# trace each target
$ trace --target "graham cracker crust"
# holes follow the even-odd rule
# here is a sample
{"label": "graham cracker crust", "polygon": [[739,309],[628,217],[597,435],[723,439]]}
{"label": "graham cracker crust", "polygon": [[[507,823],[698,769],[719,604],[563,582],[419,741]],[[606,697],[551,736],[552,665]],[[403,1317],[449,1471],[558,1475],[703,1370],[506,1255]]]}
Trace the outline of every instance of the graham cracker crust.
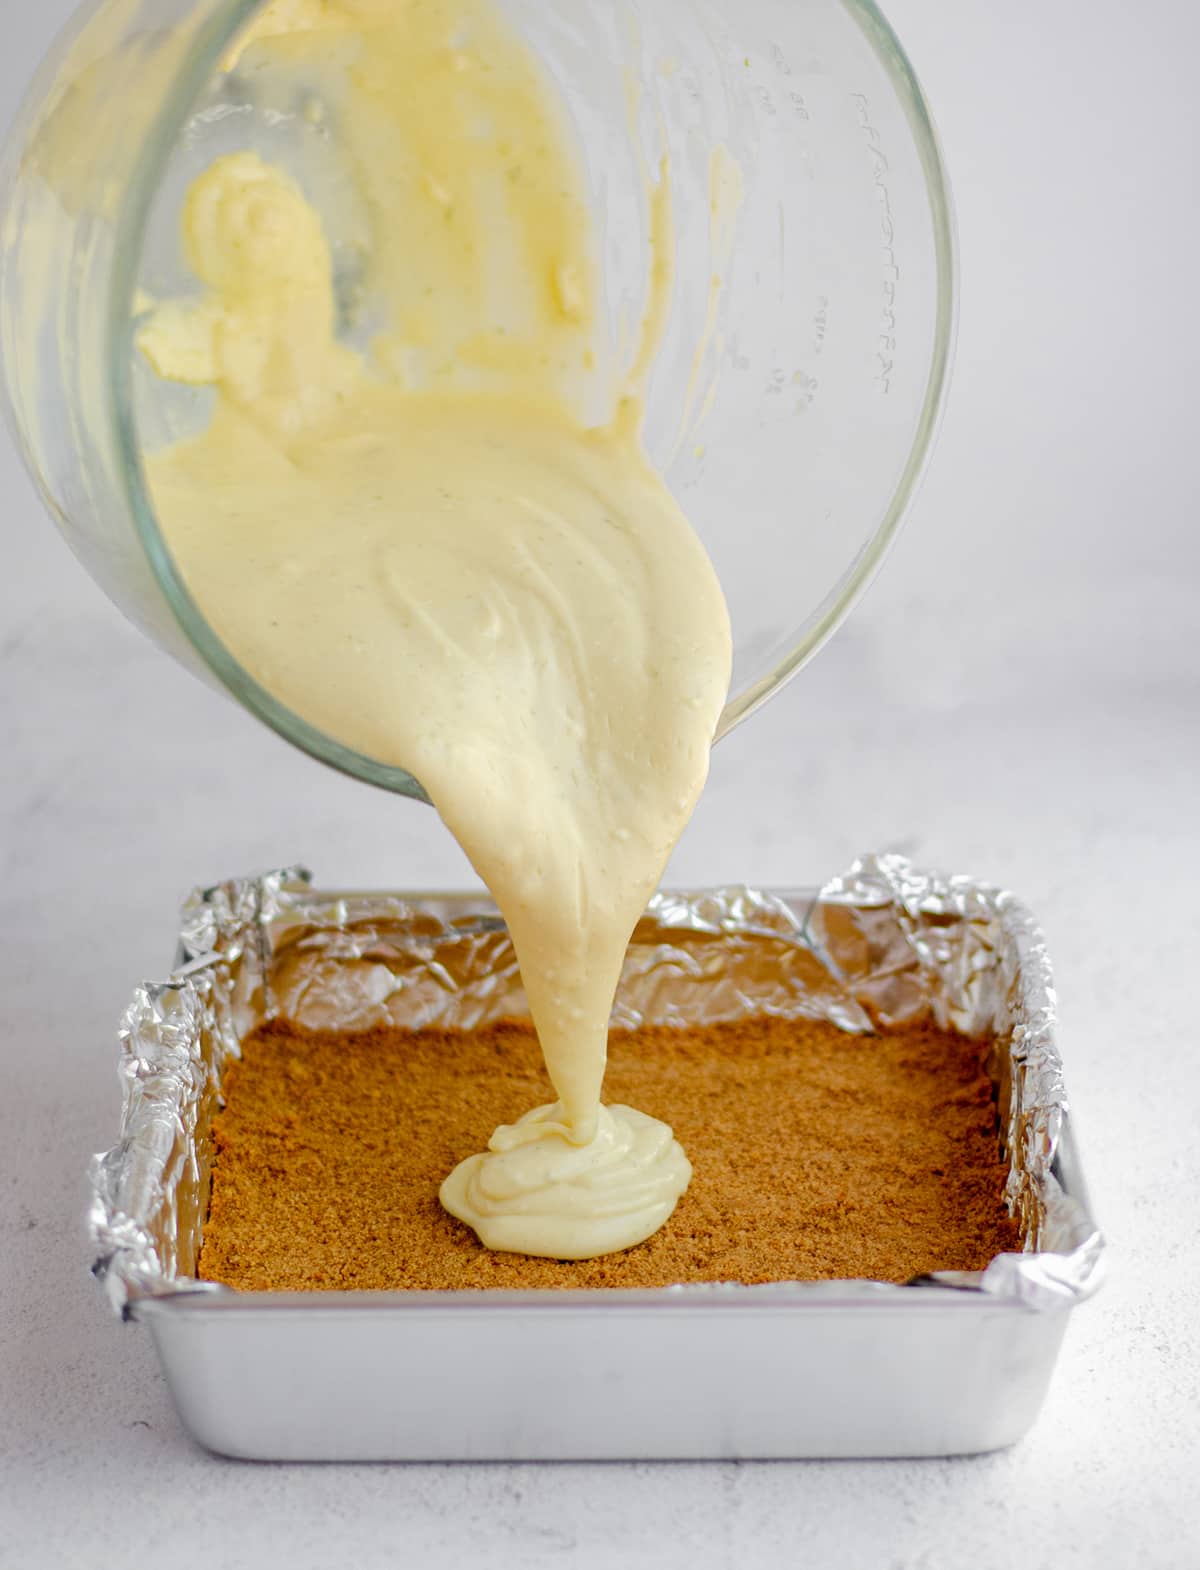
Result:
{"label": "graham cracker crust", "polygon": [[923,1026],[858,1038],[823,1023],[763,1018],[738,1023],[611,1033],[606,1100],[631,1104],[672,1124],[696,1171],[667,1227],[635,1249],[589,1261],[562,1262],[489,1252],[437,1202],[438,1184],[461,1158],[483,1148],[494,1127],[551,1098],[532,1027],[514,1021],[475,1031],[379,1029],[356,1034],[309,1033],[280,1021],[252,1033],[226,1079],[226,1105],[216,1118],[212,1193],[199,1275],[244,1291],[283,1290],[656,1287],[685,1282],[743,1282],[863,1278],[899,1282],[936,1269],[975,1270],[1022,1243],[1002,1198],[1006,1174],[991,1083],[983,1067],[988,1044]]}

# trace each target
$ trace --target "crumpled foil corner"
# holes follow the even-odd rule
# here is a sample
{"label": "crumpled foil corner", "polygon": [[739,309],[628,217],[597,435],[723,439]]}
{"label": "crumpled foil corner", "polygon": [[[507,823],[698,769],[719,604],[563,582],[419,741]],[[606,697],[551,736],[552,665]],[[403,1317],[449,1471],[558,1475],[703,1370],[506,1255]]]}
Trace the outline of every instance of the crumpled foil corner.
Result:
{"label": "crumpled foil corner", "polygon": [[[965,876],[946,877],[919,869],[899,855],[864,856],[820,892],[806,933],[859,1004],[883,1027],[930,1016],[940,1027],[995,1039],[990,1067],[996,1082],[1009,1166],[1005,1197],[1021,1224],[1026,1252],[999,1256],[982,1273],[938,1272],[927,1279],[932,1283],[976,1289],[1021,1301],[1034,1308],[1051,1308],[1089,1296],[1101,1283],[1106,1251],[1066,1134],[1069,1106],[1060,1054],[1056,1043],[1057,1001],[1045,940],[1031,913],[1013,894]],[[1064,1184],[1063,1159],[1070,1159],[1070,1184]]]}
{"label": "crumpled foil corner", "polygon": [[168,981],[139,986],[118,1027],[123,1104],[121,1138],[112,1149],[93,1158],[89,1173],[92,1196],[87,1225],[97,1253],[93,1269],[119,1314],[140,1298],[188,1291],[217,1292],[223,1289],[194,1279],[209,1191],[210,1155],[204,1136],[219,1103],[221,1076],[226,1064],[240,1053],[240,1038],[263,1016],[266,924],[287,912],[311,879],[301,868],[194,890],[183,906],[176,968]]}
{"label": "crumpled foil corner", "polygon": [[[818,892],[731,888],[657,895],[634,933],[614,1008],[613,1025],[708,1023],[760,1014],[825,1019],[854,1034],[925,1019],[992,1042],[990,1060],[1009,1165],[1007,1200],[1022,1226],[1025,1252],[998,1256],[983,1272],[942,1272],[883,1292],[906,1293],[929,1285],[990,1294],[1040,1310],[1062,1309],[1091,1294],[1101,1279],[1104,1250],[1076,1164],[1055,1025],[1055,994],[1043,939],[1029,912],[1012,895],[970,879],[923,872],[898,855],[865,856]],[[301,867],[197,890],[183,906],[177,968],[166,982],[139,987],[120,1027],[123,1112],[120,1141],[92,1162],[89,1224],[100,1276],[116,1311],[127,1314],[140,1299],[189,1292],[227,1292],[194,1277],[209,1191],[212,1118],[220,1105],[222,1076],[245,1035],[265,1018],[284,1016],[312,1029],[455,1025],[468,1029],[526,1009],[515,953],[494,905],[486,896],[320,892]]]}

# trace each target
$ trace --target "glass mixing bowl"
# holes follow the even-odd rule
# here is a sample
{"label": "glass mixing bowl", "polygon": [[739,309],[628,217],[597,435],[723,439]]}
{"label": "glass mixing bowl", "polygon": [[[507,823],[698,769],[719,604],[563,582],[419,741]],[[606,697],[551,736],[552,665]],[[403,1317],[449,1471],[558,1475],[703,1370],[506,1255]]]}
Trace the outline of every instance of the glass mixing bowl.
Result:
{"label": "glass mixing bowl", "polygon": [[[928,455],[945,387],[953,333],[953,266],[949,198],[937,139],[916,78],[887,22],[863,0],[563,0],[500,0],[557,81],[578,131],[597,219],[613,333],[645,300],[648,226],[644,173],[669,156],[675,214],[675,284],[669,325],[648,387],[646,445],[710,552],[729,600],[735,639],[734,683],[719,735],[747,716],[816,653],[864,590],[893,539]],[[218,154],[250,145],[290,169],[322,211],[337,252],[352,264],[356,219],[328,129],[307,103],[221,63],[262,0],[91,0],[39,70],[9,141],[0,185],[0,350],[11,423],[46,504],[87,569],[134,622],[292,742],[338,769],[408,795],[424,794],[410,774],[349,750],[284,707],[246,674],[199,612],[167,549],[144,483],[141,454],[205,418],[207,393],[169,388],[152,377],[132,342],[141,302],[193,289],[179,246],[179,206],[190,179]]]}

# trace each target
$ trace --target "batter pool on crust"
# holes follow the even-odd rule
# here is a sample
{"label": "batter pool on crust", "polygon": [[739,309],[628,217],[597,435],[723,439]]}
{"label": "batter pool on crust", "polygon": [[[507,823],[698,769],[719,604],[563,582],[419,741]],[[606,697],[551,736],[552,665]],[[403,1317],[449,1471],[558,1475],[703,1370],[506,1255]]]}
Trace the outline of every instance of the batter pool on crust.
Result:
{"label": "batter pool on crust", "polygon": [[701,792],[732,669],[729,618],[712,563],[641,445],[641,383],[651,367],[670,282],[668,172],[646,193],[654,255],[644,337],[628,368],[615,367],[598,330],[600,282],[586,184],[568,117],[532,54],[489,0],[283,0],[262,12],[225,62],[231,68],[290,72],[309,91],[336,90],[337,132],[370,224],[362,283],[383,320],[365,353],[350,347],[339,323],[330,235],[297,179],[249,149],[221,157],[194,181],[183,208],[183,246],[198,283],[195,298],[160,303],[139,330],[139,349],[161,378],[213,388],[216,407],[205,430],[146,458],[147,481],[165,538],[192,596],[239,663],[276,699],[350,748],[414,773],[493,894],[511,933],[555,1101],[494,1132],[487,1151],[467,1157],[442,1184],[441,1201],[491,1248],[568,1259],[628,1248],[663,1226],[688,1184],[692,1168],[669,1126],[623,1105],[602,1105],[609,1015],[627,943]]}

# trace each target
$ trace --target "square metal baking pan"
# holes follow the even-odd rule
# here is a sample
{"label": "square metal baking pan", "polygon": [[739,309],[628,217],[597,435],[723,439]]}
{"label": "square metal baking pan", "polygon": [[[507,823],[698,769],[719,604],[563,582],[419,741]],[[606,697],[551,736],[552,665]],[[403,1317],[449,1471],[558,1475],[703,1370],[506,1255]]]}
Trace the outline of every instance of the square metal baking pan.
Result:
{"label": "square metal baking pan", "polygon": [[515,958],[493,904],[481,896],[319,893],[297,871],[232,882],[193,895],[185,907],[179,966],[167,982],[139,989],[121,1027],[125,1104],[121,1142],[93,1163],[92,1239],[113,1306],[150,1330],[184,1424],[204,1446],[234,1457],[291,1460],[844,1457],[933,1455],[994,1450],[1020,1438],[1040,1410],[1070,1310],[1097,1286],[1104,1252],[1078,1167],[1054,1034],[1053,993],[1042,939],[1027,912],[1012,896],[969,880],[924,874],[899,857],[867,857],[819,892],[731,889],[657,896],[633,939],[613,1019],[616,1025],[744,1018],[757,1012],[828,1019],[851,1032],[926,1018],[994,1041],[990,1059],[1009,1165],[1008,1202],[1021,1220],[1026,1252],[1000,1256],[982,1273],[943,1273],[901,1286],[870,1282],[686,1285],[651,1291],[240,1294],[193,1279],[209,1193],[211,1130],[223,1069],[261,1019],[281,1015],[315,1028],[482,1023],[525,1010]]}

